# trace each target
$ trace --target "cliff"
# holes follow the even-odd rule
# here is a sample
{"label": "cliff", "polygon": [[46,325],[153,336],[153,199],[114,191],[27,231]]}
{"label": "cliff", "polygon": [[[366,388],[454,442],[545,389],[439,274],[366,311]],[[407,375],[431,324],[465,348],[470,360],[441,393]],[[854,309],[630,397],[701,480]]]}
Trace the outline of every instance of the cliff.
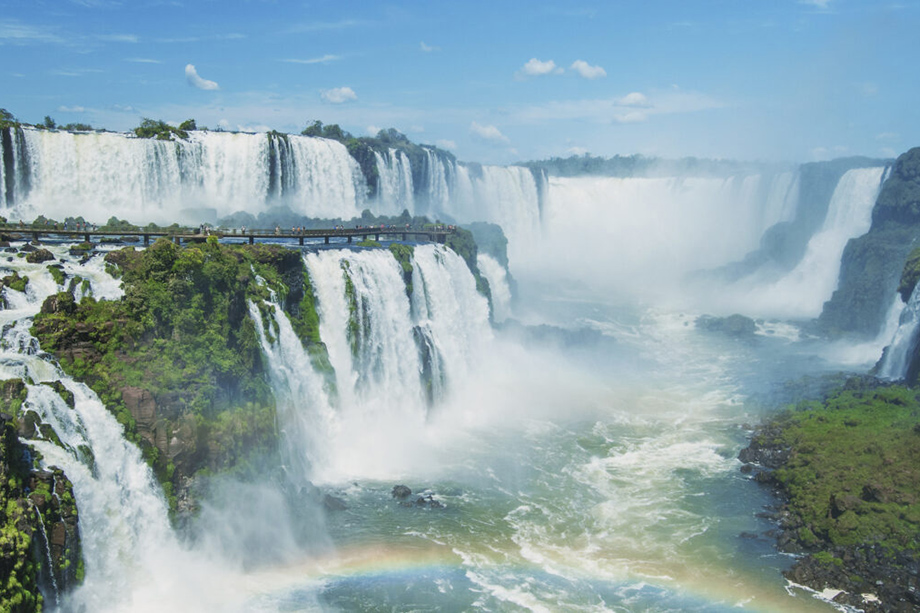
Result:
{"label": "cliff", "polygon": [[821,330],[830,335],[855,334],[867,337],[874,337],[880,330],[893,297],[898,288],[904,262],[920,235],[920,148],[913,148],[898,158],[882,188],[873,211],[870,231],[865,235],[850,241],[844,251],[837,290],[826,304],[818,321]]}
{"label": "cliff", "polygon": [[83,578],[83,566],[77,522],[77,509],[70,482],[60,469],[44,470],[38,468],[39,455],[27,442],[41,434],[36,431],[35,414],[24,405],[27,395],[26,385],[17,379],[0,382],[0,610],[18,613],[40,611],[45,601],[56,604],[59,597],[80,583]]}
{"label": "cliff", "polygon": [[112,272],[121,276],[126,294],[119,301],[98,301],[88,297],[77,303],[68,291],[49,297],[31,329],[43,349],[53,354],[67,373],[88,384],[125,427],[126,435],[138,444],[159,478],[174,510],[186,513],[195,511],[195,500],[189,495],[196,474],[239,467],[275,450],[276,436],[274,399],[265,372],[255,327],[248,313],[247,299],[268,299],[269,288],[274,288],[304,343],[321,362],[326,351],[318,342],[317,318],[304,276],[300,253],[269,245],[224,246],[215,241],[180,248],[164,238],[142,252],[129,248],[109,253],[105,259]]}

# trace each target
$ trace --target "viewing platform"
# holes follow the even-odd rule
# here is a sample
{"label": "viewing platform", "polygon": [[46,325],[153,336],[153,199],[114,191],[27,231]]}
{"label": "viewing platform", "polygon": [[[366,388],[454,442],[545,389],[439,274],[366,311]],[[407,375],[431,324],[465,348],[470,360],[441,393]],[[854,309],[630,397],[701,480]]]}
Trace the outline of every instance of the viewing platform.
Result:
{"label": "viewing platform", "polygon": [[342,239],[350,245],[356,237],[364,241],[371,239],[378,241],[383,237],[387,237],[391,240],[444,243],[449,235],[454,232],[454,227],[447,225],[435,225],[419,228],[402,228],[393,226],[328,229],[305,229],[292,231],[255,229],[229,232],[214,231],[198,232],[178,231],[171,229],[149,230],[145,229],[117,231],[105,230],[66,230],[53,227],[39,228],[4,223],[0,228],[0,232],[11,237],[16,236],[23,240],[31,239],[40,242],[42,237],[55,237],[62,240],[68,240],[91,242],[93,238],[112,238],[135,237],[146,246],[150,244],[151,238],[168,237],[177,244],[184,242],[201,242],[214,235],[220,240],[240,239],[252,244],[258,241],[297,240],[302,247],[308,239],[312,242],[322,239],[327,246],[334,239]]}

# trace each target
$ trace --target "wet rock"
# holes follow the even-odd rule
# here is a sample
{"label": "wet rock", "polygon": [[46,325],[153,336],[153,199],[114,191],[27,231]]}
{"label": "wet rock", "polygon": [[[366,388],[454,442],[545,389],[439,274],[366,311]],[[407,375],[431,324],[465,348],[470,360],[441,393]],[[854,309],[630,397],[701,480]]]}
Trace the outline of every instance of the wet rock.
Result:
{"label": "wet rock", "polygon": [[710,332],[720,333],[733,338],[754,338],[756,330],[756,324],[754,320],[748,317],[738,314],[734,314],[726,317],[716,317],[708,315],[703,315],[696,319],[696,326],[701,329]]}
{"label": "wet rock", "polygon": [[343,499],[328,494],[323,495],[323,506],[326,511],[343,511],[349,509]]}
{"label": "wet rock", "polygon": [[28,253],[25,258],[28,263],[41,263],[55,259],[54,255],[47,249],[41,248]]}
{"label": "wet rock", "polygon": [[408,487],[404,485],[397,485],[393,487],[391,494],[394,498],[402,500],[407,498],[412,495],[412,490]]}

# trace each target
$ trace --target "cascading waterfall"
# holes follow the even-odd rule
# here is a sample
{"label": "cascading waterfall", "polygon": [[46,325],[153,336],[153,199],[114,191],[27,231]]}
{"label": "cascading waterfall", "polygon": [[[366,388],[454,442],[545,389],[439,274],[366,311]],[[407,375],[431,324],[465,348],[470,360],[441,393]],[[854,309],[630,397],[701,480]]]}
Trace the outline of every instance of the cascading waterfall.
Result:
{"label": "cascading waterfall", "polygon": [[[67,377],[39,351],[37,341],[28,333],[31,322],[45,298],[60,289],[43,266],[16,262],[15,266],[30,279],[26,293],[6,288],[4,292],[9,308],[0,312],[4,323],[0,351],[0,379],[21,378],[35,383],[27,384],[28,396],[21,410],[35,412],[42,422],[51,425],[62,445],[42,440],[29,441],[43,456],[43,466],[59,466],[71,480],[80,515],[79,522],[86,574],[84,584],[69,597],[74,609],[105,610],[130,593],[129,587],[148,560],[137,553],[177,547],[168,522],[166,504],[152,474],[135,446],[125,440],[122,427],[88,387]],[[100,296],[114,294],[112,278],[88,267],[80,271]],[[74,394],[74,409],[70,408],[53,388],[39,383],[57,381]],[[56,255],[77,269],[80,265],[68,260],[63,250],[56,249]]]}
{"label": "cascading waterfall", "polygon": [[366,184],[359,166],[342,144],[331,140],[292,135],[288,136],[294,156],[295,191],[289,198],[289,205],[297,213],[311,217],[348,219],[358,216],[364,207],[366,196]]}
{"label": "cascading waterfall", "polygon": [[114,215],[139,223],[154,222],[201,221],[202,209],[211,209],[210,217],[227,215],[242,210],[257,215],[276,201],[291,207],[295,212],[312,217],[353,217],[360,213],[366,198],[366,186],[360,168],[340,142],[311,137],[193,131],[187,140],[165,141],[112,133],[74,133],[25,128],[8,130],[3,146],[4,177],[3,213],[30,219],[39,213],[55,219],[81,215],[87,219],[102,221]]}
{"label": "cascading waterfall", "polygon": [[270,375],[275,396],[279,420],[282,425],[282,457],[289,480],[300,486],[304,486],[314,470],[322,470],[321,464],[325,458],[324,449],[335,429],[334,416],[323,376],[316,372],[309,354],[296,334],[273,293],[273,300],[263,306],[271,311],[269,329],[263,324],[262,315],[258,305],[254,302],[249,302],[249,312],[257,331],[263,352],[268,358]]}
{"label": "cascading waterfall", "polygon": [[423,333],[431,339],[443,364],[443,379],[446,392],[462,381],[492,335],[488,324],[489,306],[485,298],[477,292],[474,278],[461,257],[452,251],[441,246],[425,245],[416,248],[414,254],[412,307],[414,317]]}
{"label": "cascading waterfall", "polygon": [[408,210],[413,215],[415,211],[413,181],[410,161],[402,151],[390,148],[387,153],[374,152],[378,174],[378,189],[376,207],[379,213],[391,215],[398,215],[404,210]]}
{"label": "cascading waterfall", "polygon": [[487,254],[480,253],[477,258],[477,264],[481,273],[486,279],[489,285],[492,301],[492,320],[496,323],[500,323],[511,317],[511,293],[507,278],[507,272],[495,258]]}
{"label": "cascading waterfall", "polygon": [[907,304],[901,314],[898,327],[890,342],[879,366],[878,373],[879,378],[894,381],[906,379],[917,345],[917,340],[920,335],[920,283],[912,292]]}
{"label": "cascading waterfall", "polygon": [[[305,261],[317,301],[321,335],[335,371],[338,404],[322,450],[330,455],[326,463],[317,462],[311,477],[319,482],[339,480],[346,476],[371,474],[389,464],[375,454],[384,452],[379,441],[404,437],[406,432],[422,432],[428,416],[429,402],[439,403],[449,394],[451,384],[459,385],[490,335],[488,324],[488,303],[476,290],[475,282],[463,259],[445,247],[430,245],[415,246],[413,258],[413,295],[408,297],[401,267],[388,250],[323,250],[305,255]],[[305,403],[300,410],[313,410]]]}
{"label": "cascading waterfall", "polygon": [[399,398],[400,409],[404,411],[401,420],[424,419],[418,350],[413,341],[413,323],[400,267],[389,251],[377,250],[355,252],[344,250],[330,250],[306,255],[306,262],[317,296],[321,335],[327,345],[331,362],[334,367],[343,410],[358,410],[369,413],[393,410],[392,401]]}
{"label": "cascading waterfall", "polygon": [[885,167],[850,169],[840,179],[833,193],[823,225],[811,238],[807,245],[805,255],[796,267],[773,284],[756,286],[743,296],[742,301],[752,307],[754,312],[783,317],[815,317],[819,315],[824,302],[830,298],[837,285],[843,250],[850,239],[863,235],[869,230],[871,223],[871,213],[886,173]]}

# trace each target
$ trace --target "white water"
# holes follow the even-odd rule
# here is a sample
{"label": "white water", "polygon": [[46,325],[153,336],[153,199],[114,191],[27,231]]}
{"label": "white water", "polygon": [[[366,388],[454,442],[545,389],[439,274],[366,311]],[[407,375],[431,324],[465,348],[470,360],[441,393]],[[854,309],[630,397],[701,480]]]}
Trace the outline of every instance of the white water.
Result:
{"label": "white water", "polygon": [[878,377],[893,381],[902,380],[907,376],[911,358],[917,346],[917,341],[920,331],[920,283],[914,289],[906,305],[901,313],[898,326],[891,339],[879,368]]}
{"label": "white water", "polygon": [[598,177],[550,178],[543,214],[542,240],[527,249],[526,274],[556,276],[592,285],[599,284],[620,294],[631,294],[645,298],[663,298],[671,294],[688,272],[718,267],[739,259],[757,248],[764,230],[778,222],[790,220],[798,202],[798,185],[793,173],[782,173],[768,179],[757,175],[728,178],[628,178]]}
{"label": "white water", "polygon": [[258,306],[253,302],[249,302],[249,312],[258,334],[263,353],[268,359],[270,375],[275,396],[281,436],[283,468],[291,482],[303,486],[314,471],[323,471],[324,451],[328,441],[335,433],[335,422],[331,401],[322,376],[316,372],[311,359],[277,301],[267,304],[271,308],[273,325],[267,331],[264,326]]}
{"label": "white water", "polygon": [[278,177],[272,186],[270,168],[272,151],[268,134],[190,132],[188,140],[167,141],[134,138],[125,134],[56,132],[24,128],[22,132],[28,157],[28,173],[19,168],[13,180],[31,185],[29,191],[20,186],[15,192],[15,202],[4,202],[4,215],[30,220],[39,214],[58,220],[77,215],[102,223],[113,215],[136,223],[210,220],[242,210],[256,215],[278,200],[300,214],[316,217],[354,217],[364,208],[366,187],[360,168],[340,142],[292,135],[274,151]]}
{"label": "white water", "polygon": [[414,193],[411,164],[405,154],[395,149],[391,149],[386,153],[375,152],[378,174],[378,196],[377,209],[379,213],[391,215],[398,215],[404,210],[408,210],[411,214],[415,214]]}
{"label": "white water", "polygon": [[817,317],[837,286],[842,254],[847,242],[868,232],[871,224],[871,213],[880,189],[885,167],[848,170],[840,179],[833,193],[823,225],[809,240],[805,254],[796,267],[780,279],[770,284],[749,286],[752,281],[748,280],[738,284],[737,293],[720,296],[725,309],[742,309],[749,314],[793,318]]}
{"label": "white water", "polygon": [[[386,442],[390,436],[395,442],[409,433],[421,433],[428,418],[427,394],[421,383],[426,368],[432,371],[431,397],[438,405],[446,400],[451,384],[460,385],[488,338],[488,303],[475,290],[475,281],[461,258],[451,251],[437,245],[416,246],[413,259],[413,293],[411,303],[402,278],[402,269],[388,250],[353,251],[325,250],[304,257],[315,292],[321,330],[336,377],[338,404],[327,443],[321,445],[329,457],[322,470],[313,470],[312,477],[318,481],[335,481],[351,475],[377,475],[386,470],[399,470],[399,455]],[[354,288],[355,321],[352,329],[345,277]],[[426,362],[419,343],[428,343],[432,350]]]}
{"label": "white water", "polygon": [[477,263],[481,273],[486,279],[489,285],[492,301],[492,320],[496,323],[500,323],[511,317],[511,293],[507,278],[507,271],[491,256],[487,254],[478,254]]}

